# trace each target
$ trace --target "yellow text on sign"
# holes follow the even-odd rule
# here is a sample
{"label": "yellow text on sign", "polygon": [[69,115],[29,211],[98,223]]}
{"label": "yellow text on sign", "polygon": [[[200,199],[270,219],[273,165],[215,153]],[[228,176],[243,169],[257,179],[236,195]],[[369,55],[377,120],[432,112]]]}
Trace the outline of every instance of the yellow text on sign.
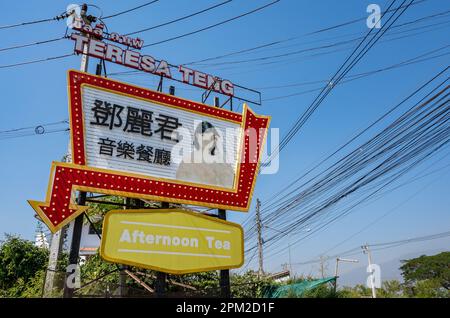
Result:
{"label": "yellow text on sign", "polygon": [[211,270],[237,268],[243,264],[243,229],[237,224],[201,215],[197,213],[174,209],[152,210],[146,210],[117,210],[108,212],[104,219],[101,249],[101,255],[105,260],[117,263],[132,265],[174,274],[181,274]]}

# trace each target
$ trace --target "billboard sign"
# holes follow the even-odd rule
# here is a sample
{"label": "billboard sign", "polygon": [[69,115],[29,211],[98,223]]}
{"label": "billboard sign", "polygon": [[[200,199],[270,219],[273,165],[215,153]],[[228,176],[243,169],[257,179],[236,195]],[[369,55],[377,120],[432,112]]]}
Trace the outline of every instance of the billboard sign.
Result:
{"label": "billboard sign", "polygon": [[249,207],[269,122],[269,117],[256,115],[244,104],[242,115],[237,113],[109,79],[73,70],[68,72],[69,90],[69,114],[73,164],[53,162],[46,202],[28,201],[52,231],[56,231],[84,211],[86,207],[77,207],[71,199],[73,191],[84,191],[163,201],[196,205],[240,211],[247,211]]}
{"label": "billboard sign", "polygon": [[147,210],[117,210],[108,212],[104,217],[102,241],[100,251],[101,257],[107,261],[152,269],[173,274],[183,274],[204,271],[235,268],[241,267],[244,259],[243,232],[242,227],[237,224],[206,216],[197,213],[174,209]]}

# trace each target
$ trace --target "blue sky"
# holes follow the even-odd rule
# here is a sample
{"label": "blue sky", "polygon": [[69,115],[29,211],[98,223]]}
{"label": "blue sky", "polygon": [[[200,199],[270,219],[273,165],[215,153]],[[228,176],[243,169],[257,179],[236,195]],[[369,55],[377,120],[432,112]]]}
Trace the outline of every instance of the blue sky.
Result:
{"label": "blue sky", "polygon": [[[338,36],[346,35],[345,40],[367,31],[366,21],[362,21],[318,35],[304,36],[309,32],[366,16],[366,5],[376,2],[385,10],[390,2],[357,0],[337,1],[295,1],[283,0],[267,9],[204,32],[144,49],[144,53],[178,64],[215,56],[293,37],[298,39],[263,50],[215,61],[220,62],[262,57],[330,43]],[[402,99],[448,64],[448,55],[432,60],[380,73],[336,88],[281,154],[279,173],[259,176],[254,196],[263,200],[327,155]],[[447,231],[450,223],[450,167],[421,179],[384,196],[375,202],[359,207],[356,211],[310,239],[290,248],[292,261],[299,262],[311,259],[353,234],[389,210],[397,207],[393,212],[330,253],[346,250],[366,242],[373,243],[389,241]],[[62,159],[67,149],[68,133],[60,133],[1,140],[0,172],[1,192],[0,233],[17,233],[30,240],[34,236],[36,221],[26,199],[44,200],[51,161]],[[79,57],[75,57],[11,68],[0,68],[2,111],[0,131],[63,120],[68,118],[67,107],[66,70],[79,68]],[[196,68],[231,80],[241,85],[256,88],[327,79],[337,70],[355,44],[337,52],[313,57],[303,54],[273,60],[279,63],[261,65],[257,62],[215,66],[203,65]],[[361,73],[400,62],[448,44],[449,25],[444,23],[438,28],[406,38],[378,43],[354,69],[351,73]],[[212,6],[221,1],[174,1],[162,0],[153,5],[107,20],[108,30],[125,33],[157,24]],[[140,34],[147,44],[207,26],[251,10],[271,1],[235,1],[187,20]],[[251,106],[256,112],[272,116],[271,126],[279,129],[282,137],[318,93],[311,93],[265,102],[260,106]],[[57,16],[72,2],[44,1],[16,1],[3,4],[2,25]],[[0,31],[3,47],[49,39],[65,35],[65,22],[50,22]],[[0,52],[0,65],[68,54],[73,51],[73,41],[63,40],[52,43],[20,49]],[[408,8],[397,24],[450,9],[449,4],[438,0],[429,0]],[[144,1],[91,1],[107,15],[144,3]],[[416,251],[419,246],[412,244],[375,253],[377,261],[382,262]],[[264,99],[291,94],[318,87],[317,85],[261,90]],[[119,77],[118,79],[156,89],[157,77],[146,74]],[[436,167],[450,163],[447,150],[432,158],[409,175],[416,175],[442,157]],[[268,258],[265,268],[277,272],[288,259],[287,249],[277,258]],[[420,245],[420,249],[444,249],[449,246],[450,239],[440,239]],[[177,84],[177,95],[200,101],[200,94]],[[229,219],[240,223],[247,215],[229,211]],[[128,70],[124,67],[108,64],[107,72]],[[295,267],[298,273],[314,271],[314,267]],[[90,72],[95,73],[95,62],[91,59]],[[446,22],[449,18],[442,17],[435,22]],[[99,11],[93,7],[91,14],[98,15]]]}

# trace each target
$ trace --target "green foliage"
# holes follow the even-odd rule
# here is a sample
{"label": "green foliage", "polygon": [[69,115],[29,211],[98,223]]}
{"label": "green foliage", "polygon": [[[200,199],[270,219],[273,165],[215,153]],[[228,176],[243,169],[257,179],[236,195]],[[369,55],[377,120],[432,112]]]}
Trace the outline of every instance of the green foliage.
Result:
{"label": "green foliage", "polygon": [[[443,252],[439,254],[431,256],[427,256],[423,255],[417,258],[402,261],[403,265],[400,267],[406,285],[415,293],[414,289],[420,282],[421,286],[425,285],[430,287],[434,286],[434,288],[443,288],[448,292],[450,288],[450,252]],[[429,281],[428,283],[424,283],[423,281]]]}
{"label": "green foliage", "polygon": [[[48,259],[48,250],[37,247],[31,242],[12,235],[6,235],[5,241],[0,243],[0,297],[41,297]],[[403,261],[401,268],[405,283],[396,280],[384,281],[381,288],[377,289],[377,297],[384,298],[415,297],[428,298],[433,297],[450,298],[450,252],[446,252],[431,256],[421,256],[417,258]],[[106,262],[98,254],[89,257],[81,267],[81,282],[82,288],[74,293],[79,296],[104,296],[118,291],[120,279],[119,265]],[[168,275],[167,289],[170,295],[184,297],[211,297],[220,296],[219,278],[219,271],[211,271],[184,275]],[[246,297],[251,298],[263,297],[267,289],[314,279],[310,277],[302,277],[290,280],[285,284],[276,283],[265,277],[260,277],[255,271],[248,271],[243,274],[230,274],[232,296],[236,298]],[[364,298],[372,296],[371,289],[363,285],[358,285],[352,288],[344,287],[335,291],[333,283],[328,283],[306,291],[300,296],[291,291],[286,297],[321,298]],[[110,204],[91,204],[89,214],[97,229],[101,232],[101,217],[108,211],[118,207]],[[128,296],[150,295],[141,285],[128,275],[124,275],[123,280]],[[154,289],[156,278],[156,272],[139,268],[126,267],[148,286]],[[58,262],[57,273],[63,282],[65,269],[68,263],[68,255],[64,253]],[[62,297],[62,284],[56,288],[52,296]],[[116,202],[123,202],[122,198],[110,197],[104,199]],[[175,282],[194,287],[195,291],[187,287],[174,284]]]}
{"label": "green foliage", "polygon": [[[81,275],[81,285],[83,285],[117,269],[116,265],[103,261],[98,253],[95,255],[93,255],[87,258],[86,262],[80,267]],[[76,292],[77,295],[103,295],[113,286],[117,285],[119,280],[119,276],[118,272],[106,276],[90,284]]]}
{"label": "green foliage", "polygon": [[[219,275],[217,271],[210,271],[208,272],[201,272],[192,274],[184,275],[171,275],[170,278],[177,282],[179,282],[193,287],[199,290],[210,290],[214,291],[219,285]],[[177,289],[177,288],[173,286],[173,289]]]}
{"label": "green foliage", "polygon": [[399,282],[400,281],[394,280],[390,280],[388,281],[384,281],[382,284],[382,288],[378,289],[377,292],[377,297],[382,298],[404,298],[405,296],[404,285]]}
{"label": "green foliage", "polygon": [[263,276],[260,277],[257,272],[250,270],[241,275],[235,274],[231,275],[230,280],[231,286],[231,293],[233,297],[238,298],[259,298],[263,297],[265,289],[274,282]]}
{"label": "green foliage", "polygon": [[[6,234],[6,240],[1,243],[0,248],[0,296],[5,297],[37,297],[41,292],[43,278],[47,264],[49,253],[47,249],[39,248],[34,245],[32,241],[24,240],[17,236]],[[39,283],[41,286],[39,289]]]}
{"label": "green foliage", "polygon": [[364,285],[359,284],[353,287],[343,287],[341,291],[341,295],[347,298],[364,298],[371,297],[372,295],[371,289],[367,287]]}
{"label": "green foliage", "polygon": [[442,287],[440,279],[426,279],[417,282],[413,288],[408,289],[410,297],[421,298],[450,298],[450,291]]}

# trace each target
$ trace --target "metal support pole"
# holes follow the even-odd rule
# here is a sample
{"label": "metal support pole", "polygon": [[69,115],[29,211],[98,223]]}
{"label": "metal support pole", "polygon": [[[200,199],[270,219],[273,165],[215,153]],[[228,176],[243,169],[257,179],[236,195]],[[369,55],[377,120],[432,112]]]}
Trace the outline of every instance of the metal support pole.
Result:
{"label": "metal support pole", "polygon": [[264,275],[263,264],[263,251],[262,232],[262,228],[260,216],[260,201],[261,200],[257,199],[256,208],[256,221],[258,237],[258,249],[259,269],[259,274],[260,276]]}
{"label": "metal support pole", "polygon": [[[164,297],[166,292],[167,284],[166,279],[167,281],[167,274],[163,272],[156,272],[155,290],[157,298],[158,297]],[[168,209],[169,207],[169,203],[167,202],[161,202],[161,208],[164,209]],[[169,94],[171,95],[175,95],[175,87],[170,85],[169,90]],[[162,90],[162,76],[161,79],[160,84],[161,85],[157,88]]]}
{"label": "metal support pole", "polygon": [[[231,298],[230,276],[228,268],[225,270],[220,270],[220,277],[221,297],[224,298]],[[218,218],[224,220],[226,220],[226,210],[220,209],[218,211]]]}
{"label": "metal support pole", "polygon": [[[167,274],[163,272],[156,272],[156,277],[155,286],[154,284],[155,289],[156,297],[160,298],[165,297],[167,285],[166,281],[167,279]],[[161,208],[164,209],[168,209],[169,207],[169,203],[167,202],[161,202]]]}
{"label": "metal support pole", "polygon": [[119,293],[120,297],[125,297],[127,294],[126,277],[127,279],[126,267],[122,266],[120,266],[119,279]]}
{"label": "metal support pole", "polygon": [[[229,271],[228,269],[224,270],[220,270],[220,283],[221,297],[226,298],[231,298],[230,276]],[[222,209],[218,209],[218,218],[223,220],[227,220],[226,214],[226,210]],[[216,107],[220,107],[220,102],[218,97],[214,97],[214,106]]]}
{"label": "metal support pole", "polygon": [[335,294],[337,290],[337,286],[338,270],[339,258],[336,258],[335,274],[334,290],[334,292]]}
{"label": "metal support pole", "polygon": [[[167,279],[167,274],[163,272],[156,272],[156,277],[155,286],[156,297],[161,298],[165,296],[167,285],[166,281]],[[164,209],[168,209],[169,207],[169,203],[167,202],[161,202],[161,208]]]}

